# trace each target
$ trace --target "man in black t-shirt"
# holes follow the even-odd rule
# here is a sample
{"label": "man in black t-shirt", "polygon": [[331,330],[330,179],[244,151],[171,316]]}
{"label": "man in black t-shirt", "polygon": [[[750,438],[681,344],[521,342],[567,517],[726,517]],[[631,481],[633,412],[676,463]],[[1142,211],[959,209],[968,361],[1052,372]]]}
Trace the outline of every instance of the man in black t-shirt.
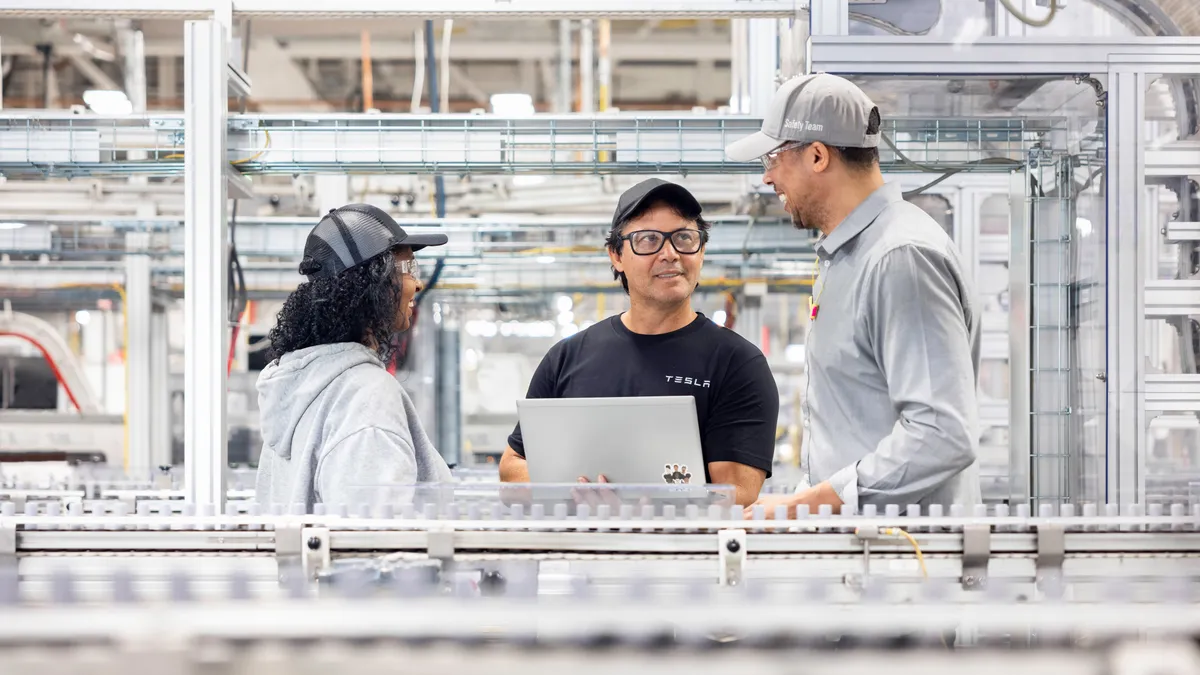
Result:
{"label": "man in black t-shirt", "polygon": [[[701,216],[701,204],[682,186],[652,178],[631,188],[620,197],[607,243],[614,273],[630,297],[630,311],[600,322],[556,344],[543,359],[530,382],[527,398],[571,398],[693,395],[696,405],[707,483],[736,485],[738,504],[748,505],[757,499],[763,482],[771,473],[779,405],[778,388],[762,352],[745,339],[692,310],[690,299],[700,276],[709,226]],[[519,423],[500,462],[501,479],[506,482],[529,481]]]}

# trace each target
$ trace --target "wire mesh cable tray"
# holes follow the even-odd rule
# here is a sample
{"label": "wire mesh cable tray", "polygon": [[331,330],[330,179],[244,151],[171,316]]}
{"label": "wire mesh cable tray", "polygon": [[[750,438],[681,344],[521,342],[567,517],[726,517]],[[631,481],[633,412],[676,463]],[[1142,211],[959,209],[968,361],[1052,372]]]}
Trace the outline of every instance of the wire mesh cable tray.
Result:
{"label": "wire mesh cable tray", "polygon": [[[508,118],[491,115],[239,115],[229,117],[228,160],[244,173],[271,174],[322,173],[583,174],[757,174],[763,169],[758,162],[734,163],[725,158],[725,146],[758,130],[762,121],[752,117],[709,114],[670,115],[641,113],[592,116],[542,115],[526,118]],[[185,133],[182,114],[108,117],[54,113],[0,117],[0,174],[9,175],[75,176],[135,173],[169,175],[183,172]],[[973,118],[929,119],[899,118],[885,120],[881,161],[888,172],[1006,171],[1026,161],[1046,133],[1061,129],[1061,120],[1021,118]]]}

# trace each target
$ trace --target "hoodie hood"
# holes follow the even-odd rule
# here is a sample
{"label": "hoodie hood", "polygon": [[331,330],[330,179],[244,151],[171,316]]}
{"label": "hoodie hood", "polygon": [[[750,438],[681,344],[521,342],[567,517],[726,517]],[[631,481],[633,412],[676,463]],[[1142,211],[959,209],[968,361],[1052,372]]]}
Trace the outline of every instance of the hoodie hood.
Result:
{"label": "hoodie hood", "polygon": [[340,376],[352,368],[365,364],[383,365],[376,353],[359,343],[338,343],[307,348],[286,354],[262,370],[256,384],[261,422],[261,436],[268,448],[281,458],[290,459],[295,431],[305,413],[322,392]]}

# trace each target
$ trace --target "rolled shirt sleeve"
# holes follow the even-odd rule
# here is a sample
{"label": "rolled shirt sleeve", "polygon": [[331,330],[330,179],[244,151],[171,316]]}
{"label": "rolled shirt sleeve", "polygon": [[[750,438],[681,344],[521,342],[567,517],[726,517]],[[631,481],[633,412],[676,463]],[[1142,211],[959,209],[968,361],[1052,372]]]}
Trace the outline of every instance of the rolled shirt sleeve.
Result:
{"label": "rolled shirt sleeve", "polygon": [[978,416],[971,340],[962,297],[966,287],[945,254],[925,247],[909,244],[889,250],[865,280],[861,321],[898,418],[891,431],[873,450],[860,460],[833,473],[828,481],[844,502],[856,510],[861,504],[914,504],[946,484],[975,461]]}

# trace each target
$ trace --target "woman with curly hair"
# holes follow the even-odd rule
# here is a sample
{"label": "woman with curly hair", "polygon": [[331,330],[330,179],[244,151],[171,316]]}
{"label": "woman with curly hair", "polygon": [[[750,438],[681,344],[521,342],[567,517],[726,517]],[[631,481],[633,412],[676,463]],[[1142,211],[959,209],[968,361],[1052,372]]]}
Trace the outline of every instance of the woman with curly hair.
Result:
{"label": "woman with curly hair", "polygon": [[287,299],[269,336],[272,360],[257,380],[263,442],[256,482],[256,499],[263,504],[341,504],[388,501],[395,493],[390,487],[451,480],[450,470],[425,433],[409,395],[385,366],[392,354],[392,334],[410,329],[414,297],[423,287],[412,252],[448,242],[444,234],[409,235],[385,212],[370,205],[353,204],[330,211],[308,235],[299,272],[308,278]]}

